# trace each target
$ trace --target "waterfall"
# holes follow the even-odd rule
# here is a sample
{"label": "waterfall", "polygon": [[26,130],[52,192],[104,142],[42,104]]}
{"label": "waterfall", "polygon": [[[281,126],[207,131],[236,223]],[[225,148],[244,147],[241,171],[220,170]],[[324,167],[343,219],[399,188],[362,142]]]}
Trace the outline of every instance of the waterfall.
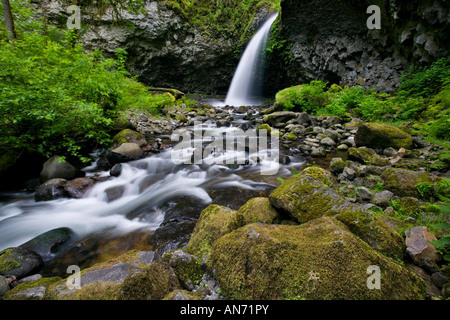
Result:
{"label": "waterfall", "polygon": [[262,84],[258,81],[256,81],[258,72],[261,71],[261,67],[264,55],[263,53],[266,46],[272,25],[279,14],[274,14],[265,22],[252,39],[245,50],[234,75],[233,79],[226,97],[225,104],[235,106],[260,104],[255,95],[261,87]]}

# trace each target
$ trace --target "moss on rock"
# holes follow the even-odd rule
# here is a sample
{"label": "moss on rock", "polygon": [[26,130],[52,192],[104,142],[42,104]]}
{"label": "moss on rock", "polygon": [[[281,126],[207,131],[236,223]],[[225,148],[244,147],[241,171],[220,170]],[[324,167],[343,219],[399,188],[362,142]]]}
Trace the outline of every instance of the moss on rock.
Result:
{"label": "moss on rock", "polygon": [[119,300],[161,300],[168,294],[179,287],[179,282],[174,272],[166,263],[160,262],[153,262],[152,264],[143,266],[138,270],[129,275],[120,286]]}
{"label": "moss on rock", "polygon": [[393,126],[383,123],[365,123],[359,127],[357,132],[355,136],[355,142],[357,146],[364,146],[372,148],[377,148],[384,149],[390,147],[401,149],[399,148],[411,149],[413,146],[413,140],[411,136],[407,133]]}
{"label": "moss on rock", "polygon": [[13,269],[19,268],[22,265],[12,257],[11,254],[14,249],[15,248],[9,248],[0,252],[0,274],[2,274]]}
{"label": "moss on rock", "polygon": [[237,211],[218,205],[211,205],[202,211],[202,212],[197,222],[189,242],[186,248],[188,252],[193,254],[200,258],[209,253],[212,245],[217,239],[226,234],[241,226],[238,216]]}
{"label": "moss on rock", "polygon": [[272,129],[268,124],[264,123],[264,124],[259,125],[257,129],[258,130],[266,130],[268,134],[271,134]]}
{"label": "moss on rock", "polygon": [[165,262],[173,269],[180,282],[182,286],[188,289],[193,289],[194,285],[199,283],[204,273],[199,260],[196,256],[188,254],[185,250],[180,249],[178,250],[170,251],[164,255],[163,260]]}
{"label": "moss on rock", "polygon": [[278,217],[278,213],[274,207],[270,203],[269,199],[264,197],[259,197],[251,199],[238,210],[238,217],[240,225],[244,225],[257,222],[269,224],[273,223]]}
{"label": "moss on rock", "polygon": [[350,230],[356,235],[369,244],[375,249],[395,259],[401,259],[403,255],[404,247],[403,239],[395,231],[390,228],[382,221],[374,217],[357,205],[351,203],[338,194],[335,190],[316,180],[310,176],[300,174],[287,180],[279,187],[273,191],[269,198],[271,203],[275,208],[287,212],[300,223],[304,223],[325,216],[329,216],[333,217],[347,225]]}
{"label": "moss on rock", "polygon": [[416,187],[418,183],[423,182],[433,183],[433,179],[431,177],[427,172],[423,171],[414,171],[406,169],[398,168],[392,168],[383,172],[381,176],[384,182],[384,189],[390,191],[399,196],[404,197],[419,197],[420,195]]}
{"label": "moss on rock", "polygon": [[116,148],[120,146],[125,143],[135,143],[140,147],[147,145],[147,141],[143,135],[133,130],[129,129],[124,129],[114,136],[113,141],[113,148]]}
{"label": "moss on rock", "polygon": [[[60,277],[52,277],[48,278],[42,278],[38,280],[31,281],[22,283],[13,288],[12,290],[7,292],[4,297],[4,300],[51,300],[55,297],[50,293],[51,288],[63,281]],[[41,294],[36,294],[38,292]]]}
{"label": "moss on rock", "polygon": [[302,176],[308,176],[313,178],[318,181],[323,183],[328,186],[331,187],[337,183],[337,182],[334,176],[328,171],[318,166],[310,166],[301,171],[299,175]]}
{"label": "moss on rock", "polygon": [[[290,226],[253,224],[242,227],[218,239],[213,245],[209,264],[221,286],[224,295],[227,299],[248,300],[303,299],[352,299],[356,300],[383,299],[424,299],[427,285],[421,279],[393,261],[376,252],[362,240],[355,236],[340,222],[330,217],[326,217],[311,221],[299,226]],[[369,290],[367,286],[368,277],[367,270],[373,264],[381,269],[381,290]]]}
{"label": "moss on rock", "polygon": [[198,295],[189,291],[183,290],[174,290],[161,300],[190,300],[188,301],[197,300],[202,300],[202,298]]}
{"label": "moss on rock", "polygon": [[349,161],[350,160],[354,160],[359,162],[363,164],[370,164],[376,166],[386,166],[391,164],[388,158],[383,158],[377,154],[374,150],[366,147],[355,148],[351,147],[353,148],[349,148],[347,152]]}

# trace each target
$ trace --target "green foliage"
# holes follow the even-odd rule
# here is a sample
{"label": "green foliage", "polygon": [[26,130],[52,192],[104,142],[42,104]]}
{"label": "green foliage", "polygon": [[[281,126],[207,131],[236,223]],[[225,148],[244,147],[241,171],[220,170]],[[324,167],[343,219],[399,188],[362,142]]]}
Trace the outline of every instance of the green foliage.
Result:
{"label": "green foliage", "polygon": [[410,68],[401,77],[401,90],[393,94],[380,93],[373,90],[355,86],[342,88],[334,84],[326,90],[324,82],[318,81],[312,81],[311,83],[288,88],[277,93],[276,101],[286,110],[301,109],[313,114],[346,117],[351,116],[360,118],[365,121],[375,122],[380,121],[388,121],[394,123],[400,123],[406,121],[415,122],[414,128],[432,139],[443,140],[450,140],[450,89],[450,59],[440,59],[429,67],[416,70]]}
{"label": "green foliage", "polygon": [[188,20],[189,24],[197,26],[204,32],[216,37],[220,36],[240,39],[240,44],[244,44],[246,38],[251,37],[248,33],[251,24],[257,12],[261,7],[265,7],[269,10],[276,11],[280,9],[280,0],[243,0],[239,1],[223,0],[217,0],[212,3],[208,0],[164,0],[167,6],[177,11]]}
{"label": "green foliage", "polygon": [[417,189],[422,198],[427,199],[434,199],[450,203],[450,179],[442,179],[435,183],[423,182],[418,183],[416,186]]}
{"label": "green foliage", "polygon": [[442,58],[434,63],[428,68],[415,69],[414,66],[410,67],[401,77],[401,91],[398,93],[403,96],[410,96],[412,95],[420,97],[429,97],[438,93],[443,86],[450,84],[450,59],[446,58]]}
{"label": "green foliage", "polygon": [[314,113],[318,110],[325,107],[328,103],[328,94],[325,90],[326,86],[326,83],[319,81],[312,81],[311,83],[299,86],[288,88],[283,90],[278,93],[276,99],[276,103],[282,106],[286,110],[298,110],[305,111],[310,113]]}
{"label": "green foliage", "polygon": [[[41,22],[32,20],[18,24],[19,39],[12,44],[7,43],[3,33],[0,42],[0,124],[2,128],[0,132],[0,149],[2,153],[25,150],[36,151],[47,157],[55,154],[76,157],[83,161],[90,161],[84,155],[90,153],[93,147],[109,144],[113,123],[120,111],[131,109],[157,114],[164,106],[174,105],[175,99],[170,94],[154,95],[150,94],[145,86],[130,78],[125,66],[127,55],[125,50],[119,49],[115,52],[117,59],[106,59],[99,50],[86,55],[82,46],[77,43],[77,34],[73,31],[64,31],[53,28],[54,32],[49,32],[50,28],[45,28]],[[13,9],[18,10],[18,22],[33,15],[25,0],[23,8],[19,10],[16,3]],[[30,32],[30,27],[37,28]],[[55,33],[61,36],[54,37]]]}

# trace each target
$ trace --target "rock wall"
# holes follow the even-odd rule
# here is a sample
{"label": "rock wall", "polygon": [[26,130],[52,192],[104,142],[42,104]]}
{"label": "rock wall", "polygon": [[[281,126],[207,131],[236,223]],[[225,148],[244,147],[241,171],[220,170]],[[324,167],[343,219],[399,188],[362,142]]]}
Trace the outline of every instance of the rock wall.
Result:
{"label": "rock wall", "polygon": [[[334,83],[372,87],[382,91],[390,91],[396,88],[400,72],[412,64],[428,64],[440,57],[447,56],[450,52],[450,43],[447,37],[450,32],[449,0],[404,1],[394,0],[359,1],[353,0],[318,0],[314,1],[296,0],[282,0],[281,8],[280,40],[287,40],[286,49],[290,59],[289,66],[280,71],[278,67],[272,68],[271,73],[275,83],[280,88],[307,82],[316,79],[321,79]],[[378,5],[381,10],[381,30],[369,30],[366,23],[371,14],[366,13],[369,5]]]}
{"label": "rock wall", "polygon": [[[446,37],[450,32],[449,0],[413,0],[408,2],[397,0],[317,0],[313,1],[299,0],[282,0],[276,40],[280,43],[279,49],[271,55],[265,86],[269,96],[284,88],[318,79],[343,85],[359,85],[389,92],[397,87],[400,73],[412,64],[425,65],[450,54],[450,43]],[[128,69],[143,82],[151,86],[176,88],[185,92],[226,94],[244,47],[241,34],[218,35],[201,29],[179,12],[168,7],[164,0],[146,0],[145,4],[146,14],[122,13],[124,23],[115,22],[109,10],[99,18],[93,18],[82,5],[82,25],[81,40],[87,50],[101,49],[108,55],[112,55],[118,47],[129,52]],[[59,25],[65,25],[68,15],[64,10],[71,4],[69,0],[46,0],[46,13],[51,21],[57,21]],[[374,4],[381,8],[381,30],[369,30],[366,23],[370,15],[366,12],[369,5]],[[259,7],[245,37],[247,40],[268,15],[267,8]]]}
{"label": "rock wall", "polygon": [[[225,34],[218,36],[209,32],[194,24],[179,12],[167,6],[164,0],[148,0],[144,2],[146,12],[142,14],[137,14],[126,12],[121,12],[123,21],[118,23],[113,17],[111,10],[107,10],[101,17],[93,18],[88,8],[81,6],[82,22],[81,42],[88,51],[100,49],[108,56],[112,56],[117,48],[125,49],[128,53],[127,67],[133,75],[137,75],[140,81],[150,86],[176,88],[185,92],[226,94],[239,60],[242,47],[239,37]],[[50,0],[48,5],[47,14],[50,20],[60,25],[65,24],[68,16],[65,10],[71,3],[67,0]],[[261,6],[255,13],[255,19],[249,26],[247,32],[249,36],[265,19],[269,13]]]}

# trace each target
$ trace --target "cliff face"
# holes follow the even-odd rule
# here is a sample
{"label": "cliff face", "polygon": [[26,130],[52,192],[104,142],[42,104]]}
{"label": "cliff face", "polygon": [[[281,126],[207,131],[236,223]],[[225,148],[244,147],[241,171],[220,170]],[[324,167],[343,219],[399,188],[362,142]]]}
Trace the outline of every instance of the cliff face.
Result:
{"label": "cliff face", "polygon": [[[450,53],[450,42],[446,37],[450,32],[449,0],[412,0],[407,2],[398,0],[332,0],[283,0],[273,47],[279,47],[271,53],[266,86],[268,93],[272,94],[283,88],[319,79],[343,85],[359,85],[375,88],[381,91],[390,91],[396,88],[400,73],[411,64],[427,64]],[[217,33],[197,25],[172,4],[180,6],[181,2],[169,0],[146,0],[145,4],[146,14],[122,13],[123,21],[116,23],[108,11],[95,19],[82,8],[82,25],[81,40],[87,50],[100,49],[111,56],[118,47],[128,51],[128,69],[142,81],[150,86],[171,87],[187,92],[226,94],[245,44],[258,26],[269,14],[268,4],[276,1],[261,0],[265,5],[250,9],[252,14],[242,15],[240,22],[243,26],[236,27],[233,32]],[[70,4],[68,0],[49,0],[47,13],[51,20],[64,24],[67,18],[65,8]],[[368,30],[366,22],[370,15],[366,13],[368,5],[377,4],[381,9],[381,30]],[[219,29],[234,24],[226,19],[206,19],[201,23],[213,25]],[[230,11],[239,11],[235,2],[216,1]],[[214,12],[227,11],[213,7]],[[235,7],[226,8],[227,4]]]}
{"label": "cliff face", "polygon": [[[280,39],[287,40],[286,49],[291,57],[288,66],[280,76],[280,70],[271,70],[280,87],[302,83],[315,79],[321,79],[334,83],[371,87],[383,91],[390,91],[397,86],[400,72],[412,64],[427,64],[450,53],[450,43],[447,37],[450,32],[449,0],[404,1],[392,0],[362,1],[350,0],[317,0],[313,1],[299,0],[283,0],[281,6]],[[368,6],[375,4],[381,8],[381,30],[369,30],[366,23],[371,14],[366,13]]]}

